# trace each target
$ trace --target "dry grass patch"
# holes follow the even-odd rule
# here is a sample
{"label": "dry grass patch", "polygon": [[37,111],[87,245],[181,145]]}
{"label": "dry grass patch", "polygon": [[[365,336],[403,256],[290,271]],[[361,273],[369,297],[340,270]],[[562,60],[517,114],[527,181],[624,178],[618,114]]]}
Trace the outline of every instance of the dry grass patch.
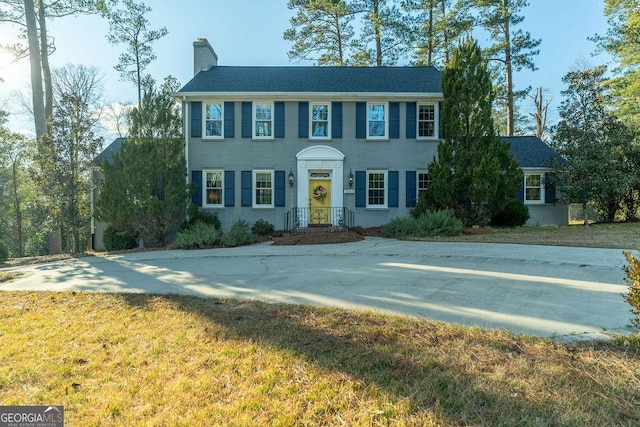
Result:
{"label": "dry grass patch", "polygon": [[408,318],[307,307],[177,296],[5,292],[0,309],[0,398],[3,405],[64,405],[68,425],[410,425],[540,425],[630,425],[640,420],[640,341],[571,347],[542,339],[511,335],[505,331],[484,330]]}

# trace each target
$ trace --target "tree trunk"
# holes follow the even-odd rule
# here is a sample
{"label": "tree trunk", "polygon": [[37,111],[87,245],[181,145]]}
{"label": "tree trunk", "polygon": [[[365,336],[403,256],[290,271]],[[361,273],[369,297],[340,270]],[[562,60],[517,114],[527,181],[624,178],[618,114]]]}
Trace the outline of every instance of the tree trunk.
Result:
{"label": "tree trunk", "polygon": [[47,132],[47,124],[44,100],[42,74],[41,54],[39,45],[37,21],[35,11],[34,0],[24,0],[25,14],[25,18],[27,26],[27,35],[29,50],[31,80],[34,121],[37,142],[39,151],[42,153],[42,138]]}
{"label": "tree trunk", "polygon": [[[507,119],[507,136],[514,136],[514,103],[513,86],[512,63],[511,51],[510,30],[510,17],[507,13],[504,17],[505,43],[505,65],[506,75]],[[510,0],[503,0],[504,11],[507,12],[509,6],[508,1]]]}
{"label": "tree trunk", "polygon": [[383,64],[382,52],[381,35],[380,25],[379,6],[379,0],[373,0],[373,12],[372,17],[374,28],[375,37],[376,53],[376,66],[381,67]]}
{"label": "tree trunk", "polygon": [[586,202],[582,204],[583,212],[584,225],[586,228],[589,224],[588,213],[587,208],[587,204]]}
{"label": "tree trunk", "polygon": [[14,159],[12,164],[13,192],[13,201],[16,219],[17,247],[18,245],[18,257],[24,257],[24,245],[23,222],[21,208],[20,198],[18,192],[18,158]]}
{"label": "tree trunk", "polygon": [[42,69],[42,74],[44,86],[44,98],[45,117],[47,128],[47,132],[50,133],[50,121],[53,115],[53,93],[51,72],[48,55],[48,40],[46,22],[45,8],[43,0],[37,0],[38,14],[40,30],[40,53]]}

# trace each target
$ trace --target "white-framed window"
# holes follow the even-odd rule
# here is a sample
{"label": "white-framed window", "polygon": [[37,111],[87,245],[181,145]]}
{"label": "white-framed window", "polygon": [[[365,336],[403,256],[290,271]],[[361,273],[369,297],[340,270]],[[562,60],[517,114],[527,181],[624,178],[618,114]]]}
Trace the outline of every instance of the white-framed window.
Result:
{"label": "white-framed window", "polygon": [[310,115],[309,126],[310,124],[309,134],[311,139],[329,139],[331,134],[331,128],[330,130],[331,123],[330,119],[331,115],[331,103],[310,103],[309,111]]}
{"label": "white-framed window", "polygon": [[544,203],[545,199],[544,178],[544,173],[524,173],[524,202],[528,204],[540,204]]}
{"label": "white-framed window", "polygon": [[224,132],[224,104],[221,102],[215,102],[213,103],[204,103],[203,137],[207,139],[219,139],[223,138]]}
{"label": "white-framed window", "polygon": [[389,124],[388,115],[388,103],[379,103],[369,102],[367,105],[366,117],[367,121],[366,125],[367,127],[367,139],[384,139],[388,138],[388,128]]}
{"label": "white-framed window", "polygon": [[417,137],[420,139],[437,139],[439,131],[438,126],[438,105],[435,103],[419,103],[417,106]]}
{"label": "white-framed window", "polygon": [[274,103],[263,103],[253,103],[253,138],[261,139],[273,139],[274,135],[273,131],[274,127]]}
{"label": "white-framed window", "polygon": [[418,171],[417,174],[417,193],[416,195],[418,200],[420,197],[422,192],[424,192],[431,183],[432,182],[432,178],[430,174],[426,171]]}
{"label": "white-framed window", "polygon": [[224,171],[220,170],[203,170],[203,183],[202,187],[204,192],[203,205],[209,207],[224,207]]}
{"label": "white-framed window", "polygon": [[367,172],[367,197],[366,208],[387,208],[388,204],[387,185],[388,172],[384,170],[372,170]]}
{"label": "white-framed window", "polygon": [[274,170],[253,170],[253,207],[258,208],[274,208]]}

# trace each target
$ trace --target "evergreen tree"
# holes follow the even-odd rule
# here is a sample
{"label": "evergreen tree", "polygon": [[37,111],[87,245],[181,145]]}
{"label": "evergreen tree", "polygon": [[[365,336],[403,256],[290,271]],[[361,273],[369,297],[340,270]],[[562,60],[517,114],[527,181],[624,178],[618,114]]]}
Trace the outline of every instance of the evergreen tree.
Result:
{"label": "evergreen tree", "polygon": [[432,183],[421,196],[416,210],[452,208],[458,217],[467,225],[484,225],[489,223],[494,215],[499,214],[507,200],[516,196],[522,184],[523,176],[515,158],[509,152],[509,146],[495,133],[491,114],[493,101],[491,77],[477,43],[471,39],[467,39],[453,51],[453,57],[443,72],[443,101],[442,118],[444,140],[438,143],[438,157],[429,165],[428,170],[432,177]]}
{"label": "evergreen tree", "polygon": [[486,49],[486,55],[495,65],[496,80],[498,88],[496,92],[503,103],[506,111],[506,136],[513,136],[516,129],[515,99],[525,95],[526,91],[516,91],[513,82],[513,73],[526,68],[536,70],[532,57],[540,52],[535,48],[540,44],[540,40],[532,39],[530,33],[514,28],[524,20],[524,16],[517,14],[528,5],[528,0],[476,0],[480,15],[480,23],[491,34],[493,45]]}
{"label": "evergreen tree", "polygon": [[349,64],[352,51],[356,45],[352,23],[355,12],[344,0],[289,0],[287,7],[296,11],[296,15],[290,19],[291,28],[285,31],[284,36],[285,40],[292,42],[292,47],[288,54],[289,58],[293,60],[313,60],[318,65],[343,66]]}
{"label": "evergreen tree", "polygon": [[640,88],[640,0],[605,0],[605,13],[609,27],[605,36],[597,35],[590,39],[597,42],[600,48],[605,50],[618,60],[618,67],[615,71],[617,76],[611,81],[614,88],[613,94],[618,108],[620,117],[631,121],[636,127],[640,127],[640,104],[637,99]]}
{"label": "evergreen tree", "polygon": [[410,41],[410,32],[404,21],[402,13],[395,0],[353,0],[353,8],[362,16],[362,29],[361,38],[363,42],[355,56],[355,62],[359,65],[365,65],[386,66],[395,65],[398,60],[408,50]]}
{"label": "evergreen tree", "polygon": [[142,2],[137,3],[133,0],[123,0],[124,9],[115,9],[108,14],[110,29],[107,39],[113,45],[124,44],[127,50],[119,56],[119,61],[115,68],[119,72],[123,80],[132,82],[136,85],[138,93],[138,108],[141,108],[142,94],[145,81],[151,77],[143,74],[146,68],[156,57],[151,46],[153,42],[165,36],[168,32],[165,26],[155,31],[149,29],[149,22],[145,14],[153,10]]}
{"label": "evergreen tree", "polygon": [[182,123],[180,117],[180,110],[172,96],[177,84],[174,79],[168,78],[159,90],[149,87],[145,90],[141,108],[132,111],[132,137],[123,142],[118,152],[114,153],[112,163],[104,162],[102,166],[103,176],[96,208],[96,216],[99,220],[110,223],[116,230],[143,240],[146,246],[162,246],[169,242],[184,219],[185,211],[189,198],[189,188],[186,182],[186,164],[184,154],[184,142],[181,137]]}
{"label": "evergreen tree", "polygon": [[407,21],[409,33],[413,35],[412,41],[413,55],[413,64],[417,66],[439,66],[446,65],[450,59],[453,42],[462,36],[471,32],[474,25],[474,19],[471,13],[473,0],[403,0],[403,8],[408,12]]}
{"label": "evergreen tree", "polygon": [[598,66],[591,68],[585,67],[568,73],[563,79],[568,88],[562,92],[564,98],[559,109],[560,121],[554,128],[554,142],[556,150],[567,162],[557,165],[559,183],[562,188],[562,192],[569,201],[581,204],[585,213],[584,224],[588,226],[587,207],[593,205],[608,221],[613,221],[629,189],[638,185],[637,169],[639,165],[636,159],[633,136],[629,129],[613,115],[610,108],[612,99],[604,77],[606,66]]}

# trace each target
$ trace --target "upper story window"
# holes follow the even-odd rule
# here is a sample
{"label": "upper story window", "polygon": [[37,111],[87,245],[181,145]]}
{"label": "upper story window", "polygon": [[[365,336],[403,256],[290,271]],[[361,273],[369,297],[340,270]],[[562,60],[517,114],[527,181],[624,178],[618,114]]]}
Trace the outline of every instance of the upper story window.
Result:
{"label": "upper story window", "polygon": [[203,134],[205,138],[222,138],[224,134],[223,126],[224,124],[223,116],[224,112],[224,107],[223,103],[205,103],[204,114],[205,116],[203,122],[204,126],[204,130]]}
{"label": "upper story window", "polygon": [[273,139],[274,135],[273,133],[274,117],[274,103],[253,103],[253,138]]}
{"label": "upper story window", "polygon": [[388,103],[367,103],[367,139],[384,139],[388,138]]}
{"label": "upper story window", "polygon": [[426,103],[422,104],[418,104],[417,112],[418,118],[417,117],[418,129],[418,138],[430,139],[438,137],[438,111],[437,104],[433,103]]}
{"label": "upper story window", "polygon": [[315,139],[329,139],[331,134],[330,129],[330,103],[310,103],[310,138]]}
{"label": "upper story window", "polygon": [[538,203],[544,203],[544,175],[540,173],[525,173],[525,184],[524,199],[525,203],[533,204]]}
{"label": "upper story window", "polygon": [[220,170],[213,171],[203,171],[203,178],[204,182],[203,189],[205,193],[204,202],[204,206],[220,207],[224,206],[223,197],[223,181],[224,173]]}
{"label": "upper story window", "polygon": [[367,202],[366,207],[371,208],[387,208],[387,171],[367,171]]}
{"label": "upper story window", "polygon": [[270,208],[274,207],[274,201],[273,197],[274,193],[274,170],[255,170],[253,173],[253,187],[254,191],[253,200],[253,207],[264,208]]}

